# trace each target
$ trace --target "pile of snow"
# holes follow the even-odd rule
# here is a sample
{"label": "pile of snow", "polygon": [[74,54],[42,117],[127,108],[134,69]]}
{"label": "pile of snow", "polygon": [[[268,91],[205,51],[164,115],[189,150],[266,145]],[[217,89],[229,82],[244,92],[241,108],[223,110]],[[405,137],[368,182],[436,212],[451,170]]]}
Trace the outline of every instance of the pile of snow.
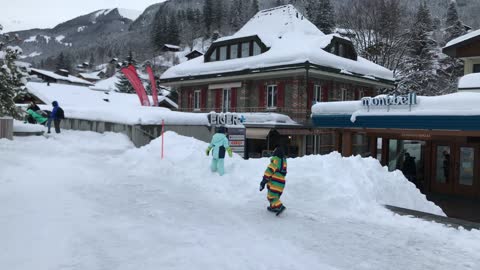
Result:
{"label": "pile of snow", "polygon": [[[125,135],[64,131],[47,138],[41,137],[17,138],[13,141],[0,140],[0,163],[2,167],[0,178],[0,226],[0,264],[6,269],[26,270],[35,269],[214,269],[324,269],[328,270],[351,269],[411,269],[478,269],[480,265],[480,232],[453,229],[431,222],[395,215],[384,209],[381,204],[387,203],[440,214],[439,208],[430,203],[398,172],[390,173],[374,159],[344,158],[337,154],[289,159],[286,189],[282,198],[288,210],[279,218],[266,211],[266,192],[258,192],[258,184],[269,161],[265,159],[245,161],[236,155],[226,159],[226,175],[221,177],[208,171],[210,160],[204,153],[207,144],[169,132],[165,134],[165,159],[160,159],[160,139],[143,148],[136,150]],[[267,255],[278,250],[281,254],[272,259]]]}
{"label": "pile of snow", "polygon": [[82,32],[88,27],[86,26],[81,26],[77,28],[77,32]]}
{"label": "pile of snow", "polygon": [[45,132],[45,126],[40,125],[36,124],[32,124],[21,122],[23,121],[14,120],[14,132],[31,133]]}
{"label": "pile of snow", "polygon": [[361,57],[356,61],[338,56],[323,50],[331,41],[334,36],[344,38],[338,35],[325,35],[314,25],[305,18],[292,5],[288,5],[268,10],[260,11],[244,26],[232,36],[221,38],[217,42],[257,35],[270,49],[262,54],[250,57],[222,61],[204,62],[204,56],[180,64],[169,69],[161,76],[162,80],[189,76],[204,75],[278,66],[304,63],[308,61],[313,64],[335,68],[358,74],[367,75],[369,79],[385,79],[390,81],[394,80],[393,72]]}
{"label": "pile of snow", "polygon": [[29,38],[24,40],[25,43],[36,42],[37,40],[36,41],[37,36],[33,36],[29,37]]}
{"label": "pile of snow", "polygon": [[463,76],[459,81],[458,86],[459,91],[460,90],[465,89],[471,89],[475,88],[478,90],[480,90],[480,73],[474,73]]}
{"label": "pile of snow", "polygon": [[[461,92],[440,96],[417,96],[417,105],[412,105],[411,109],[407,106],[381,106],[377,108],[371,106],[369,112],[367,107],[362,106],[362,101],[323,102],[319,102],[312,106],[312,115],[352,115],[351,122],[355,122],[357,116],[386,115],[480,115],[480,109],[478,105],[480,102],[480,93]],[[377,97],[383,97],[381,95]]]}

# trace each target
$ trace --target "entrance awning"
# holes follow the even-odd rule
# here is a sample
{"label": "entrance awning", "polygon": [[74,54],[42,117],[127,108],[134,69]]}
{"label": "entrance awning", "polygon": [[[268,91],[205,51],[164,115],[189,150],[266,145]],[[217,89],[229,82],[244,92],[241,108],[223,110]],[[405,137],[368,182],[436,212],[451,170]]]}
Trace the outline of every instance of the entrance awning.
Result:
{"label": "entrance awning", "polygon": [[249,139],[255,139],[266,140],[269,133],[270,133],[271,129],[269,128],[247,128],[246,131],[246,138]]}

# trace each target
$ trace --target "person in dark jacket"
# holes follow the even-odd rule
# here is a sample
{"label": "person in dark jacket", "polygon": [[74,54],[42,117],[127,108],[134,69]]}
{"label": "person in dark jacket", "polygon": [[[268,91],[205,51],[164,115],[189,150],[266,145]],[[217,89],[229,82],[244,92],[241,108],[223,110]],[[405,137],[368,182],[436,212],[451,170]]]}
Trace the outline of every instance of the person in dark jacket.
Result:
{"label": "person in dark jacket", "polygon": [[51,124],[52,120],[53,120],[56,133],[60,133],[60,125],[61,119],[64,119],[63,110],[59,105],[57,101],[53,101],[52,104],[53,108],[51,113],[50,114],[47,125],[48,127],[48,133],[51,133],[50,128],[51,130]]}
{"label": "person in dark jacket", "polygon": [[267,196],[270,206],[266,209],[272,212],[282,212],[285,208],[285,207],[280,200],[280,196],[282,195],[286,182],[285,178],[287,173],[287,162],[282,146],[277,146],[274,151],[271,158],[270,163],[267,168],[265,172],[262,180],[260,184],[259,190],[262,192],[266,185],[268,190]]}
{"label": "person in dark jacket", "polygon": [[416,184],[416,168],[415,157],[412,157],[407,151],[404,156],[404,162],[402,167],[402,171],[405,177],[411,182]]}

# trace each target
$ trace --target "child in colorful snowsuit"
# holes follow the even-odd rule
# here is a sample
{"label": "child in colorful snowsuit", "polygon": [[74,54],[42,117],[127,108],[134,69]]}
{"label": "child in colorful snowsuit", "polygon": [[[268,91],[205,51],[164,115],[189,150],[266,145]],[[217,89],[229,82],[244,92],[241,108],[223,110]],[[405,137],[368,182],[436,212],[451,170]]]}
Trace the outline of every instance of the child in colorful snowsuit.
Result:
{"label": "child in colorful snowsuit", "polygon": [[211,164],[211,171],[214,172],[218,171],[221,176],[224,174],[224,163],[225,153],[228,153],[229,157],[233,156],[232,150],[229,145],[229,142],[225,134],[225,127],[219,127],[216,134],[212,138],[211,143],[206,151],[207,156],[209,156],[212,149],[213,149],[212,154],[213,156]]}
{"label": "child in colorful snowsuit", "polygon": [[280,196],[282,195],[286,181],[285,179],[287,172],[287,163],[282,147],[277,146],[274,151],[271,158],[271,161],[264,174],[263,179],[260,184],[259,190],[262,192],[266,184],[268,189],[267,198],[271,205],[266,209],[273,212],[278,212],[283,211],[285,207],[280,200]]}

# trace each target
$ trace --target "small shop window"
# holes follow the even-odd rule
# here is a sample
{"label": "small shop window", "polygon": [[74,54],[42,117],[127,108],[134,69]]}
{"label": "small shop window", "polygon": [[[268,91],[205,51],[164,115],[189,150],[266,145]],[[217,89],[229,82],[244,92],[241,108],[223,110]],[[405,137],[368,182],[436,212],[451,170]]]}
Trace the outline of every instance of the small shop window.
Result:
{"label": "small shop window", "polygon": [[230,45],[230,59],[234,59],[238,58],[238,44],[232,44],[234,45]]}
{"label": "small shop window", "polygon": [[241,44],[241,56],[242,58],[247,57],[251,56],[250,55],[250,42],[245,42]]}
{"label": "small shop window", "polygon": [[221,46],[223,47],[220,47],[220,55],[219,60],[222,61],[227,59],[227,48],[229,47],[225,46]]}
{"label": "small shop window", "polygon": [[277,86],[275,85],[270,85],[268,86],[267,87],[267,99],[268,103],[267,104],[267,108],[273,109],[276,108],[277,104]]}
{"label": "small shop window", "polygon": [[198,110],[202,109],[200,107],[201,90],[195,90],[194,95],[194,110]]}
{"label": "small shop window", "polygon": [[261,54],[261,47],[255,42],[253,42],[253,54],[254,56],[257,55]]}
{"label": "small shop window", "polygon": [[480,64],[474,64],[473,67],[473,73],[480,73]]}
{"label": "small shop window", "polygon": [[322,102],[322,86],[320,85],[315,85],[314,88],[314,102]]}
{"label": "small shop window", "polygon": [[210,57],[210,61],[217,61],[217,49],[214,49]]}

